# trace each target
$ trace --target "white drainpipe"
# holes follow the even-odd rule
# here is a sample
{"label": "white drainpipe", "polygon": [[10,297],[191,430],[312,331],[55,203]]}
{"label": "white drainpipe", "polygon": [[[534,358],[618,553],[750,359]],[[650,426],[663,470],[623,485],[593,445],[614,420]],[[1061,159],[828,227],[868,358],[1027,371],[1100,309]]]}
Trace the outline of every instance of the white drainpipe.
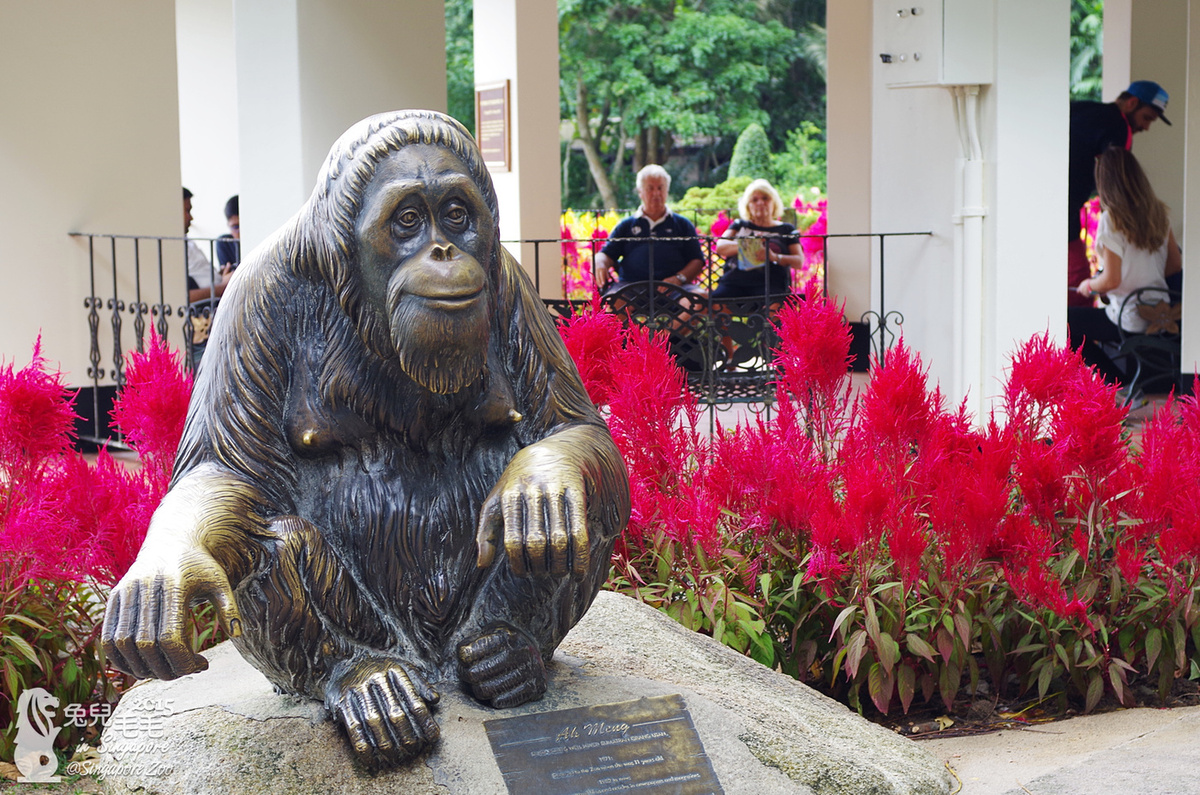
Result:
{"label": "white drainpipe", "polygon": [[978,111],[979,85],[950,86],[955,105],[955,113],[962,156],[956,161],[958,173],[955,188],[955,254],[956,258],[954,323],[956,360],[959,366],[959,392],[968,396],[968,406],[979,423],[983,421],[982,412],[985,405],[984,328],[988,321],[984,299],[984,218],[987,212],[984,188],[984,162],[978,127]]}

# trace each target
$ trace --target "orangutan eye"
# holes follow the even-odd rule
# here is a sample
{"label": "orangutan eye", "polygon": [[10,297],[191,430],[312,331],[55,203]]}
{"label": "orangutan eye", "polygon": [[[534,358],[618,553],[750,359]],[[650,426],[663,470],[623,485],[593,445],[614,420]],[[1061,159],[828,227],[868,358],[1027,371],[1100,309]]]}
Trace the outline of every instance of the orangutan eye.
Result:
{"label": "orangutan eye", "polygon": [[412,208],[403,208],[395,214],[393,221],[397,233],[402,237],[409,237],[416,233],[421,224],[421,216],[419,212]]}
{"label": "orangutan eye", "polygon": [[454,231],[461,231],[467,227],[469,220],[469,215],[465,207],[456,202],[448,205],[443,214],[443,218],[444,222],[448,228]]}

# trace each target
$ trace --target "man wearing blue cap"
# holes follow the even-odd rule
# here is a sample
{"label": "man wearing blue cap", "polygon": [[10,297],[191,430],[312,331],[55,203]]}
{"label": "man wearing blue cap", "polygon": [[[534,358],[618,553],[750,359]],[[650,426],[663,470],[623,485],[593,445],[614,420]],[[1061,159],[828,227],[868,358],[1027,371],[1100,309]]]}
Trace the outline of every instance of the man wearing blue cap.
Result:
{"label": "man wearing blue cap", "polygon": [[1133,135],[1149,128],[1154,121],[1160,119],[1167,125],[1171,124],[1164,114],[1169,95],[1160,85],[1152,81],[1135,81],[1111,103],[1084,101],[1071,102],[1070,110],[1068,197],[1068,305],[1091,306],[1091,300],[1076,293],[1074,287],[1090,275],[1085,244],[1081,237],[1080,210],[1095,192],[1094,165],[1096,157],[1111,146],[1131,150]]}

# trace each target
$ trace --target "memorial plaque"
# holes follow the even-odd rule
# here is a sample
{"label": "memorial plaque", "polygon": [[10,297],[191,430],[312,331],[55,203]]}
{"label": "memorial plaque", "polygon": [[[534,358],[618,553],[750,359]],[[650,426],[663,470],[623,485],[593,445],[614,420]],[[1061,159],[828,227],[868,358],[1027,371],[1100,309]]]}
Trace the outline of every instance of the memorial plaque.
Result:
{"label": "memorial plaque", "polygon": [[484,721],[484,726],[510,794],[597,795],[626,792],[675,793],[679,795],[707,795],[723,793],[680,694]]}
{"label": "memorial plaque", "polygon": [[476,88],[476,137],[484,164],[494,171],[510,171],[509,96],[509,81]]}

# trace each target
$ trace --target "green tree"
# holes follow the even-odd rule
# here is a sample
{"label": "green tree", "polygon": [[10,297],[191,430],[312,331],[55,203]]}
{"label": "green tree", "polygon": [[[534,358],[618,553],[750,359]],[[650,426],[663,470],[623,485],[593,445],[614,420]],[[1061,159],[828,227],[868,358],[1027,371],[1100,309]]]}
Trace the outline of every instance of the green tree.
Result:
{"label": "green tree", "polygon": [[1072,0],[1070,17],[1071,33],[1070,88],[1072,100],[1092,100],[1097,101],[1101,100],[1103,48],[1103,0]]}
{"label": "green tree", "polygon": [[473,0],[445,0],[447,87],[448,114],[473,132],[475,128],[473,45]]}
{"label": "green tree", "polygon": [[753,122],[744,129],[737,139],[730,162],[728,173],[730,178],[736,177],[763,178],[771,179],[772,173],[771,160],[772,156],[770,144],[766,132],[760,123]]}
{"label": "green tree", "polygon": [[826,190],[826,145],[823,131],[813,123],[805,121],[796,129],[789,131],[786,147],[783,151],[772,156],[772,169],[777,181],[776,186],[782,195],[796,195],[803,188],[818,188],[823,194]]}
{"label": "green tree", "polygon": [[559,0],[560,70],[564,118],[571,118],[592,179],[605,206],[619,207],[616,185],[647,162],[665,163],[678,141],[730,139],[753,121],[765,125],[772,120],[762,101],[763,92],[786,80],[791,64],[800,57],[798,36],[779,21],[757,17],[757,4],[732,0]]}

